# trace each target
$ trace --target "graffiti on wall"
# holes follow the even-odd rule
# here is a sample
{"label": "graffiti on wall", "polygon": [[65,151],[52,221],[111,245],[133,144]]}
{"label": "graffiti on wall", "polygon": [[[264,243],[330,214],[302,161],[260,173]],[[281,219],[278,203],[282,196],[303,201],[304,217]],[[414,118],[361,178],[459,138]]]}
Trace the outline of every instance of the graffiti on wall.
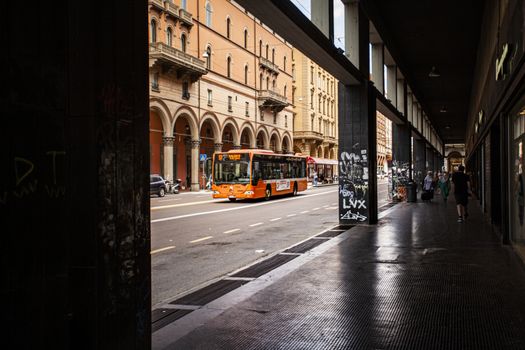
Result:
{"label": "graffiti on wall", "polygon": [[352,220],[361,222],[367,220],[367,211],[368,205],[367,200],[369,175],[367,162],[368,160],[367,149],[354,153],[343,152],[340,154],[339,169],[339,192],[342,203],[339,215],[341,220]]}
{"label": "graffiti on wall", "polygon": [[390,194],[389,195],[389,199],[398,200],[404,200],[406,197],[406,186],[408,185],[410,178],[410,163],[406,161],[401,161],[393,160],[392,162],[390,178],[389,185]]}

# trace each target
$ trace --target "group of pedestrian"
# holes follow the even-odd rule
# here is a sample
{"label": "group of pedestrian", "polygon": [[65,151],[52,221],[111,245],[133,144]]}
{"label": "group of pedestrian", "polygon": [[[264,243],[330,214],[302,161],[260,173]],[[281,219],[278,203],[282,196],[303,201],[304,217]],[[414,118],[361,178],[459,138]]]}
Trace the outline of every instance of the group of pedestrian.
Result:
{"label": "group of pedestrian", "polygon": [[468,216],[468,197],[472,194],[469,175],[465,174],[465,167],[461,164],[451,177],[447,172],[440,173],[433,177],[432,171],[429,171],[423,182],[423,191],[422,198],[428,200],[432,199],[434,190],[437,186],[439,189],[444,201],[446,202],[451,189],[454,194],[457,207],[458,218],[456,222],[463,223]]}

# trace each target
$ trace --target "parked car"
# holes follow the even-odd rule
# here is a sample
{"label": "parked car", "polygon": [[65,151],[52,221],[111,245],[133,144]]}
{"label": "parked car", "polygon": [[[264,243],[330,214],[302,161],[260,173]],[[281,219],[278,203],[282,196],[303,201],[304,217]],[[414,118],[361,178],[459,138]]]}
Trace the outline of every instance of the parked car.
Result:
{"label": "parked car", "polygon": [[160,175],[156,174],[151,174],[150,177],[150,195],[156,194],[160,197],[164,197],[167,191],[168,191],[166,179],[165,181]]}

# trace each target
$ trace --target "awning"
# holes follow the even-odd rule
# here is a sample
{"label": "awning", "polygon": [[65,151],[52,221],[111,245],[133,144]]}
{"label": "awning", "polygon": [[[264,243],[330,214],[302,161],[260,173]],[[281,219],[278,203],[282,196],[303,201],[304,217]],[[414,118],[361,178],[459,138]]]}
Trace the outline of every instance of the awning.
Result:
{"label": "awning", "polygon": [[337,165],[338,163],[338,161],[333,159],[319,158],[307,156],[307,163],[317,164],[324,165]]}

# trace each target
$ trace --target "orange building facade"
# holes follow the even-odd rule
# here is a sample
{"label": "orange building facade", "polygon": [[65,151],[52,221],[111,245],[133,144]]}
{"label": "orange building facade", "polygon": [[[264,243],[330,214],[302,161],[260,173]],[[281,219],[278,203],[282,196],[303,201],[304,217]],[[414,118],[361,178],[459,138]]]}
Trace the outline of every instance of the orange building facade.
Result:
{"label": "orange building facade", "polygon": [[233,1],[223,0],[166,1],[149,0],[149,16],[150,48],[149,55],[150,77],[150,146],[151,172],[161,174],[168,180],[181,179],[183,187],[195,190],[203,188],[211,171],[211,156],[214,151],[226,151],[233,149],[262,148],[284,153],[293,151],[293,111],[289,101],[292,89],[291,59],[293,47]]}

